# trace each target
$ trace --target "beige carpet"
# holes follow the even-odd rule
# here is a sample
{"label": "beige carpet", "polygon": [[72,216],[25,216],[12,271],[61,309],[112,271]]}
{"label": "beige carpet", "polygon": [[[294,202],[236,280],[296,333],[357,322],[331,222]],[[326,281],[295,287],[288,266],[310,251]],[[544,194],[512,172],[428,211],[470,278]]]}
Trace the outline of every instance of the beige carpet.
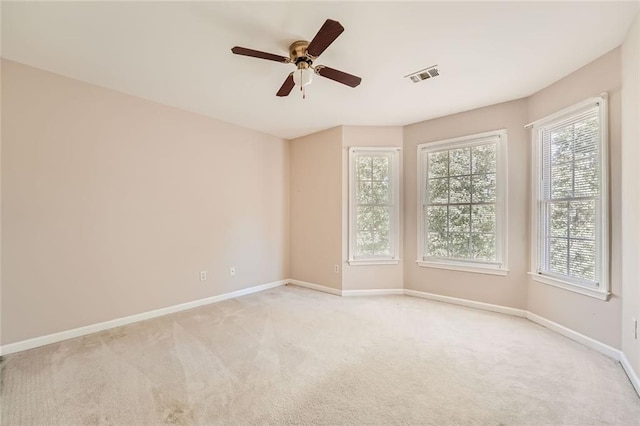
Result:
{"label": "beige carpet", "polygon": [[73,425],[112,424],[131,425],[180,424],[390,424],[467,425],[640,425],[640,401],[618,362],[524,319],[402,296],[342,298],[291,286],[287,286],[165,317],[8,356],[2,361],[2,425]]}

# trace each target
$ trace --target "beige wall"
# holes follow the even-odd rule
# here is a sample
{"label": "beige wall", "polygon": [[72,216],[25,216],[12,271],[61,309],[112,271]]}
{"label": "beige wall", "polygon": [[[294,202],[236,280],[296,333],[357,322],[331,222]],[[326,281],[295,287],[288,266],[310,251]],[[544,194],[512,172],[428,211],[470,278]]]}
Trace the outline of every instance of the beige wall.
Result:
{"label": "beige wall", "polygon": [[290,180],[291,184],[290,205],[290,220],[291,243],[290,250],[291,278],[337,289],[342,289],[342,274],[334,270],[335,265],[341,266],[342,237],[341,232],[342,227],[341,168],[342,128],[337,127],[290,141]]}
{"label": "beige wall", "polygon": [[[5,344],[287,278],[289,274],[288,207],[288,141],[7,61],[2,61],[2,255],[2,343]],[[208,281],[199,282],[199,270],[208,270]],[[230,277],[229,267],[237,268],[237,276]]]}
{"label": "beige wall", "polygon": [[[347,263],[349,242],[349,147],[403,147],[403,130],[400,126],[388,127],[343,126],[342,151],[342,265],[343,271],[342,278],[343,290],[383,289],[403,289],[403,266],[402,261],[397,265],[357,265],[352,266]],[[403,195],[402,163],[400,169],[400,258],[402,258]]]}
{"label": "beige wall", "polygon": [[[529,137],[524,128],[527,118],[527,100],[517,100],[410,125],[404,128],[404,192],[405,196],[404,281],[405,288],[426,292],[517,308],[526,308],[526,273],[528,269],[528,191]],[[417,265],[417,145],[424,143],[490,131],[506,128],[508,135],[508,230],[509,272],[507,277],[422,267]]]}
{"label": "beige wall", "polygon": [[622,289],[623,295],[622,320],[622,349],[637,374],[640,374],[640,339],[635,339],[632,318],[640,319],[640,173],[638,169],[640,162],[640,14],[638,14],[632,27],[628,33],[622,48],[622,195],[621,229],[622,237]]}
{"label": "beige wall", "polygon": [[559,81],[535,94],[529,98],[529,121],[534,121],[585,99],[607,91],[609,95],[609,150],[610,169],[611,277],[612,298],[607,302],[530,280],[528,298],[529,310],[534,313],[617,348],[621,348],[621,231],[620,227],[621,211],[621,175],[620,171],[621,157],[620,151],[621,145],[621,49],[617,48]]}

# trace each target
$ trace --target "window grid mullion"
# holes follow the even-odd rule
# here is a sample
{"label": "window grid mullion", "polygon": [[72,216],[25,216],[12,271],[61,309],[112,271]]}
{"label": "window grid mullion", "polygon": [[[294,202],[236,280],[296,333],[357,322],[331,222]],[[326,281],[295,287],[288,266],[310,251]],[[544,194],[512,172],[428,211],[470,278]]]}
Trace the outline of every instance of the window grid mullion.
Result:
{"label": "window grid mullion", "polygon": [[551,203],[571,202],[578,201],[598,201],[600,197],[598,196],[584,196],[582,197],[573,197],[575,198],[568,197],[556,198],[544,199],[543,201]]}
{"label": "window grid mullion", "polygon": [[572,174],[572,198],[575,197],[575,173],[576,167],[575,160],[576,162],[575,153],[575,122],[572,126],[572,139],[571,143],[572,157],[572,162],[571,166]]}
{"label": "window grid mullion", "polygon": [[450,200],[451,195],[450,176],[450,170],[451,152],[449,149],[447,152],[447,237],[447,256],[451,258],[451,242],[450,237],[451,233],[450,228],[450,208],[451,198]]}
{"label": "window grid mullion", "polygon": [[[472,147],[469,147],[469,185],[470,183],[469,190],[470,194],[469,215],[469,228],[468,232],[469,232],[468,248],[469,258],[472,254],[472,217],[473,195],[473,178],[472,176],[473,170],[472,166],[473,162],[473,157],[472,153],[473,151]],[[475,260],[475,255],[473,257]]]}
{"label": "window grid mullion", "polygon": [[[424,205],[431,206],[445,206],[449,205],[454,206],[459,206],[468,205],[472,203],[467,202],[465,203],[451,203],[447,204],[439,203],[428,203]],[[475,206],[490,205],[496,205],[496,203],[494,202],[477,202],[472,204]]]}
{"label": "window grid mullion", "polygon": [[567,250],[566,256],[567,260],[566,267],[566,272],[568,276],[570,273],[570,218],[571,220],[570,211],[570,202],[567,201],[566,205],[567,213],[566,212],[567,218],[566,217],[567,224],[566,228],[567,238]]}

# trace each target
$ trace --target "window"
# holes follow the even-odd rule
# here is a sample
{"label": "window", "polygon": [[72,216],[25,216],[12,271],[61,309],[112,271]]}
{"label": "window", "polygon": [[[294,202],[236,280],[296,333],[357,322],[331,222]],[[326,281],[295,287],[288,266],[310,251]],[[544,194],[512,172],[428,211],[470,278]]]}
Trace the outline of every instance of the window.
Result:
{"label": "window", "polygon": [[594,98],[532,124],[533,153],[534,163],[532,181],[533,185],[532,216],[532,258],[533,278],[539,281],[603,299],[608,299],[608,225],[607,182],[607,139],[606,135],[607,107],[606,98]]}
{"label": "window", "polygon": [[349,263],[353,265],[376,264],[399,264],[399,148],[350,148],[350,197],[349,220],[350,224],[349,243]]}
{"label": "window", "polygon": [[418,172],[419,180],[418,227],[419,231],[418,264],[424,266],[500,275],[507,275],[507,269],[506,153],[507,133],[503,130],[419,145],[418,150]]}

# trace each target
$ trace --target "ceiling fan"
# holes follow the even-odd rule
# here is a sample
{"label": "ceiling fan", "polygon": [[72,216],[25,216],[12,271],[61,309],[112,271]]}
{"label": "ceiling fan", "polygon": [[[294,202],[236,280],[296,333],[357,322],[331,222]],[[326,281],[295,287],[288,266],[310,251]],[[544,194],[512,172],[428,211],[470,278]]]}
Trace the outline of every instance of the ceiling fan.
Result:
{"label": "ceiling fan", "polygon": [[242,55],[284,63],[292,63],[297,67],[296,71],[291,72],[282,85],[276,95],[280,97],[288,96],[295,85],[299,86],[303,92],[304,99],[304,88],[312,82],[314,73],[351,87],[357,87],[361,82],[361,78],[323,65],[312,66],[313,62],[330,46],[345,29],[338,21],[327,19],[311,42],[304,40],[295,41],[290,45],[288,57],[236,46],[231,49],[234,54]]}

